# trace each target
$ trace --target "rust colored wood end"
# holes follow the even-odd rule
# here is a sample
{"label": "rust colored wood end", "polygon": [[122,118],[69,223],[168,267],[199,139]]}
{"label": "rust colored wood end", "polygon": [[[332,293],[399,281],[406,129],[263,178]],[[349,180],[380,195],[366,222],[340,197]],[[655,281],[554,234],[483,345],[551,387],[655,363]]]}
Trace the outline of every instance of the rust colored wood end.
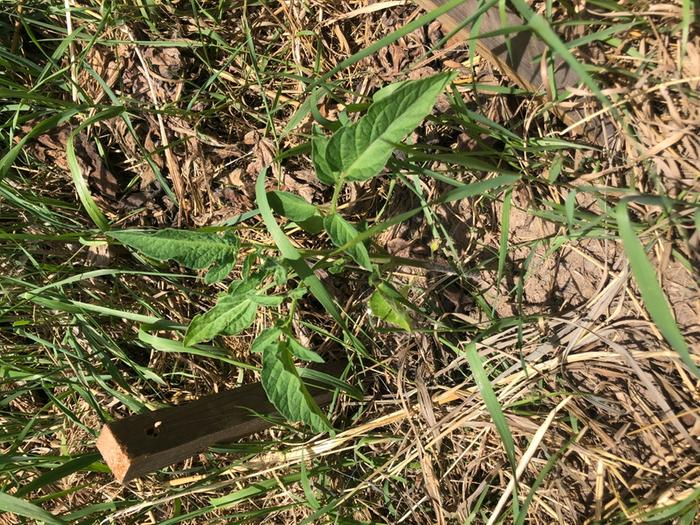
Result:
{"label": "rust colored wood end", "polygon": [[105,424],[102,428],[96,443],[97,448],[117,480],[121,482],[131,478],[129,471],[131,463],[128,453],[124,450],[124,446],[117,439],[110,429],[109,424]]}

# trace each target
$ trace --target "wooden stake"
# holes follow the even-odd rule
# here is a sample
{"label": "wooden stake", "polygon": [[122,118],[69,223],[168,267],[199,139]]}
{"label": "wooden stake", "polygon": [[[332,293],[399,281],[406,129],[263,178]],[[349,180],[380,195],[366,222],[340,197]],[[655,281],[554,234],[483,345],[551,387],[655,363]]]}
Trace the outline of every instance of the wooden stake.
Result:
{"label": "wooden stake", "polygon": [[[132,416],[104,425],[96,444],[99,451],[117,480],[123,483],[168,465],[179,462],[217,443],[232,441],[263,430],[272,425],[270,418],[276,416],[277,412],[268,400],[260,382],[209,396],[181,405]],[[327,405],[332,400],[333,392],[310,386],[309,391],[319,406]],[[338,377],[344,369],[346,362],[336,361],[323,366],[321,371]]]}
{"label": "wooden stake", "polygon": [[[494,65],[514,83],[522,88],[535,93],[543,91],[548,94],[545,99],[552,100],[542,72],[547,71],[542,67],[541,57],[549,48],[531,31],[521,31],[508,35],[502,35],[478,38],[476,42],[479,53]],[[587,139],[593,143],[604,147],[613,136],[615,129],[611,123],[603,123],[599,117],[576,126],[576,132],[585,135]],[[505,26],[517,26],[523,24],[523,20],[517,15],[506,9],[506,21],[502,24],[498,6],[493,6],[482,15],[478,33],[485,34],[498,30]],[[479,8],[481,2],[476,0],[466,0],[459,5],[438,18],[445,29],[451,31],[461,26],[463,22]],[[557,88],[560,92],[567,88],[576,87],[580,80],[577,74],[559,57],[554,58],[554,75]],[[585,112],[582,107],[565,109],[558,106],[553,109],[567,126],[572,126],[585,119]],[[447,0],[417,0],[417,3],[427,11],[440,7]],[[465,40],[471,37],[468,27],[462,27],[453,38]],[[599,109],[597,101],[593,101],[590,113]],[[506,45],[510,38],[510,55]]]}

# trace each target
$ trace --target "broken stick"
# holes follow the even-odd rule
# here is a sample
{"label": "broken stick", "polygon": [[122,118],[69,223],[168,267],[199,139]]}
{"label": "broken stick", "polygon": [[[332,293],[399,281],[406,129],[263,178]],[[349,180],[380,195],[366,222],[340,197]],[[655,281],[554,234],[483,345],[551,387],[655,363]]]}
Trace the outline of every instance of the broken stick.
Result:
{"label": "broken stick", "polygon": [[[270,418],[277,415],[277,411],[268,400],[260,383],[254,383],[199,399],[185,404],[127,417],[104,425],[96,444],[99,451],[117,480],[123,483],[171,464],[179,462],[217,443],[228,442],[262,431],[272,425]],[[332,399],[334,392],[309,386],[309,392],[319,406],[328,405]],[[324,365],[321,370],[328,374],[340,376],[347,362],[337,361]]]}

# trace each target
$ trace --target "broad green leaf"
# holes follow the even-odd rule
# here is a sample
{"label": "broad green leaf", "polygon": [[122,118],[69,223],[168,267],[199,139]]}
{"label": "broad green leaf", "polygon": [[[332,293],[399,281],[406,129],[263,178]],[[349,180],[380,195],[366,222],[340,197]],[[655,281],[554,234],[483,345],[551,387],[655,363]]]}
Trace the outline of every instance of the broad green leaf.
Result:
{"label": "broad green leaf", "polygon": [[324,432],[332,428],[327,419],[317,405],[299,376],[291,358],[291,354],[285,342],[280,342],[276,345],[268,345],[263,348],[263,364],[261,376],[262,385],[270,401],[280,413],[286,418],[293,421],[301,421],[307,424],[316,432]]}
{"label": "broad green leaf", "polygon": [[252,276],[246,279],[241,279],[235,280],[230,283],[227,293],[230,295],[235,295],[242,298],[247,295],[255,291],[260,283],[260,279],[255,276]]}
{"label": "broad green leaf", "polygon": [[287,342],[289,351],[296,357],[302,360],[307,361],[318,363],[324,363],[323,358],[317,353],[309,349],[292,337],[288,337]]}
{"label": "broad green leaf", "polygon": [[206,284],[212,284],[220,281],[226,278],[230,274],[237,262],[235,251],[231,251],[221,260],[215,263],[206,274],[204,280]]}
{"label": "broad green leaf", "polygon": [[[323,85],[338,73],[346,69],[403,37],[422,27],[458,6],[463,4],[464,0],[447,0],[438,7],[418,17],[386,36],[377,40],[351,56],[341,61],[310,84],[311,94],[298,108],[292,116],[282,132],[283,137],[287,135],[304,120],[311,110],[313,103],[317,96],[317,91],[321,89],[319,86]],[[463,27],[467,27],[480,17],[489,9],[499,1],[497,0],[488,0],[476,9],[462,22]]]}
{"label": "broad green leaf", "polygon": [[304,221],[297,222],[296,224],[300,227],[306,232],[310,234],[315,235],[319,233],[324,230],[323,222],[323,218],[319,215],[315,215]]}
{"label": "broad green leaf", "polygon": [[288,282],[289,278],[289,272],[287,266],[281,261],[276,261],[272,274],[276,286],[282,286]]}
{"label": "broad green leaf", "polygon": [[[340,247],[351,241],[358,235],[357,231],[351,224],[346,221],[338,214],[334,214],[324,217],[324,226],[331,239],[336,246]],[[358,243],[346,251],[360,266],[369,271],[372,271],[372,264],[366,248],[362,243]]]}
{"label": "broad green leaf", "polygon": [[623,242],[623,246],[646,308],[654,322],[663,336],[670,345],[679,355],[681,359],[696,376],[700,378],[700,370],[694,362],[690,354],[690,350],[674,318],[668,301],[656,277],[654,269],[647,258],[644,248],[634,231],[628,215],[627,202],[622,202],[617,206],[616,213],[618,228]]}
{"label": "broad green leaf", "polygon": [[444,73],[423,79],[405,83],[391,93],[372,104],[365,115],[352,125],[341,128],[330,138],[325,151],[325,160],[332,171],[340,172],[342,179],[352,181],[362,181],[373,177],[380,173],[398,143],[402,142],[407,135],[416,128],[430,112],[438,96],[454,77],[456,73]]}
{"label": "broad green leaf", "polygon": [[251,298],[254,302],[262,306],[278,306],[284,301],[284,297],[280,296],[276,296],[272,295],[273,296],[263,295],[252,295]]}
{"label": "broad green leaf", "polygon": [[185,346],[190,346],[201,342],[210,340],[219,334],[228,335],[234,335],[251,326],[254,322],[258,306],[251,296],[241,297],[237,295],[226,294],[219,298],[216,305],[209,311],[194,317],[187,330],[184,342]]}
{"label": "broad green leaf", "polygon": [[297,223],[307,220],[317,214],[317,210],[315,206],[309,203],[301,197],[293,193],[282,191],[271,191],[267,193],[268,201],[273,210],[279,214]]}
{"label": "broad green leaf", "polygon": [[251,346],[251,351],[255,353],[264,353],[268,347],[277,346],[280,342],[280,338],[287,344],[289,352],[297,358],[307,361],[319,363],[325,362],[317,353],[303,346],[289,334],[276,327],[262,331],[253,342]]}
{"label": "broad green leaf", "polygon": [[410,82],[410,80],[405,80],[401,81],[398,81],[383,87],[376,91],[372,96],[372,101],[377,102],[386,98],[392,94],[398,89],[402,87],[406,84]]}
{"label": "broad green leaf", "polygon": [[334,186],[338,179],[338,173],[332,169],[326,160],[326,151],[330,139],[326,137],[318,126],[314,125],[312,131],[312,137],[311,141],[312,151],[312,158],[316,172],[317,178],[322,182]]}
{"label": "broad green leaf", "polygon": [[412,330],[411,320],[405,307],[398,301],[394,298],[383,292],[381,288],[377,287],[370,297],[369,304],[370,309],[373,315],[385,322],[409,332]]}
{"label": "broad green leaf", "polygon": [[0,511],[31,519],[39,523],[44,523],[48,525],[65,525],[64,521],[56,517],[52,514],[38,506],[24,500],[0,491]]}
{"label": "broad green leaf", "polygon": [[275,327],[264,330],[260,333],[253,342],[251,346],[251,351],[255,353],[264,353],[265,349],[270,346],[277,346],[282,332],[279,328]]}
{"label": "broad green leaf", "polygon": [[265,189],[265,179],[266,169],[262,169],[256,182],[256,202],[266,227],[282,255],[303,281],[305,285],[324,308],[327,313],[331,316],[342,329],[345,335],[358,351],[365,351],[364,345],[348,327],[333,298],[328,292],[323,284],[299,252],[290,241],[277,223],[267,200]]}
{"label": "broad green leaf", "polygon": [[205,268],[215,263],[229,260],[237,254],[237,244],[233,238],[221,236],[211,233],[184,230],[164,229],[154,232],[133,230],[115,231],[108,232],[108,235],[140,252],[149,257],[160,260],[172,259],[191,269],[200,269]]}

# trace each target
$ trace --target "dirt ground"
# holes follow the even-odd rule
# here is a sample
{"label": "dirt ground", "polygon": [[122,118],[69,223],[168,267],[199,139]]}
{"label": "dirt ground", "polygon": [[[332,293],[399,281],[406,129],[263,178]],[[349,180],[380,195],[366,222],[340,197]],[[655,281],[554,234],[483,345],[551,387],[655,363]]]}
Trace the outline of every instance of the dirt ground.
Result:
{"label": "dirt ground", "polygon": [[[636,145],[617,126],[618,141],[606,151],[567,151],[562,185],[520,184],[513,190],[504,275],[499,279],[497,267],[504,199],[470,198],[420,214],[372,239],[372,252],[421,263],[392,265],[391,274],[416,306],[432,314],[417,332],[403,335],[380,326],[367,315],[368,285],[356,272],[320,275],[352,320],[363,326],[372,359],[358,358],[356,382],[365,388],[365,402],[342,401],[336,419],[347,426],[314,455],[333,467],[327,489],[340,497],[350,493],[357,501],[347,519],[404,523],[464,523],[482,496],[491,512],[512,478],[497,428],[471,375],[465,352],[448,352],[444,340],[461,349],[466,336],[499,318],[501,328],[479,341],[479,354],[497,373],[490,377],[514,440],[516,456],[522,459],[532,442],[539,446],[521,474],[521,491],[538,484],[528,514],[533,523],[577,523],[623,519],[634,521],[640,512],[681,500],[699,485],[700,418],[697,380],[679,363],[645,309],[617,232],[607,223],[591,235],[550,217],[564,210],[571,191],[576,213],[605,214],[610,203],[598,189],[625,188],[634,179],[641,194],[661,187],[673,199],[700,191],[699,104],[671,88],[677,78],[699,78],[700,50],[696,35],[687,42],[687,59],[679,72],[670,56],[634,86],[612,77],[608,90],[638,101],[628,107]],[[218,111],[219,100],[194,91],[209,79],[200,54],[184,47],[143,45],[147,29],[122,27],[115,33],[125,44],[90,46],[76,82],[92,101],[103,104],[112,96],[130,100],[130,122],[120,117],[102,118],[76,135],[76,160],[99,209],[119,228],[217,227],[255,208],[255,179],[262,167],[270,167],[269,187],[293,192],[316,204],[328,203],[332,192],[316,179],[308,154],[277,162],[277,153],[303,145],[312,125],[309,117],[284,137],[274,133],[259,119],[268,103],[285,105],[271,117],[277,130],[284,129],[303,99],[305,86],[290,74],[280,77],[281,87],[255,82],[252,64],[216,62],[217,78],[237,104]],[[470,91],[470,81],[493,87],[514,87],[511,79],[484,56],[471,57],[468,43],[454,39],[440,52],[429,51],[447,32],[435,21],[362,60],[336,79],[344,94],[319,100],[318,113],[327,120],[388,82],[459,70],[461,101],[495,123],[526,138],[564,130],[567,126],[526,97]],[[323,49],[327,68],[423,14],[412,4],[392,2],[343,5],[320,1],[306,11],[256,6],[252,35],[271,58],[289,60],[301,74],[313,71],[317,45]],[[668,229],[644,236],[655,245],[649,256],[691,352],[700,350],[699,232],[685,231],[685,240]],[[137,329],[121,325],[111,329],[139,364],[162,373],[180,360],[197,379],[140,393],[151,404],[178,403],[256,376],[210,361],[143,351],[136,345]],[[157,474],[123,488],[101,472],[64,478],[58,488],[84,483],[91,487],[46,504],[55,513],[108,499],[135,498],[156,501],[173,493],[172,479]],[[341,198],[344,217],[357,223],[419,207],[418,190],[391,189],[386,178],[350,185]],[[73,122],[66,122],[29,142],[24,151],[48,174],[35,191],[48,195],[68,194],[76,202],[66,148]],[[506,146],[491,136],[469,134],[439,120],[453,110],[446,96],[411,140],[463,155]],[[118,299],[127,304],[129,285],[154,297],[152,307],[183,324],[213,303],[212,292],[191,293],[150,278],[137,285],[127,280]],[[133,266],[133,256],[123,248],[103,245],[83,249],[75,261],[87,269]],[[216,470],[230,461],[230,455],[213,451],[188,460],[177,472]],[[341,468],[350,438],[369,442],[363,453],[378,460]],[[296,486],[241,507],[282,506],[306,493]],[[254,333],[220,342],[233,359],[256,360],[247,349]],[[272,28],[280,22],[301,32],[295,48],[276,48]],[[230,492],[214,483],[209,492],[185,491],[184,511],[208,504],[208,495]],[[591,47],[588,61],[629,69],[625,56]],[[551,168],[555,161],[521,152],[522,173],[548,177],[537,161]],[[678,43],[665,33],[638,45],[658,58]],[[83,452],[93,437],[75,426],[62,446],[72,453]],[[303,300],[298,311],[323,327],[334,328],[313,300]],[[444,183],[423,178],[416,183],[426,201],[446,191]],[[198,31],[191,18],[170,14],[181,37],[194,38]],[[326,240],[296,232],[293,241],[309,250],[330,246]],[[304,513],[293,507],[273,514],[270,523],[301,522]],[[209,24],[232,42],[244,42],[235,23]],[[639,15],[661,25],[673,17],[653,4]],[[448,174],[460,182],[472,182],[482,176],[457,165]],[[28,396],[15,399],[12,409],[29,413],[42,404]],[[152,510],[151,523],[167,518],[176,504],[169,500]],[[294,329],[312,345],[329,346],[299,322]],[[111,416],[122,417],[131,411],[104,395]],[[99,424],[82,400],[80,422],[91,428]],[[238,472],[217,472],[213,479],[232,483],[246,479]],[[263,245],[272,243],[259,229],[237,230]],[[256,438],[283,443],[288,436],[275,428]],[[641,220],[661,212],[640,203],[632,211]],[[110,281],[96,279],[96,296],[112,294]],[[300,28],[311,26],[323,41],[315,44]],[[44,441],[37,451],[52,450],[57,444]],[[639,157],[656,167],[653,178]],[[259,318],[254,331],[265,328],[267,320]],[[126,511],[115,522],[131,519]]]}

